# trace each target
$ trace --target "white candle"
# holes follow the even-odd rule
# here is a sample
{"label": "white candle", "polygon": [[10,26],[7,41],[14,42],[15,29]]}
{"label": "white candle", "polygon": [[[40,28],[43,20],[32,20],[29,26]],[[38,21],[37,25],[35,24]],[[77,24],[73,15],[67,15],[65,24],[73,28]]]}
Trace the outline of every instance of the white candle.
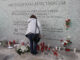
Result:
{"label": "white candle", "polygon": [[10,42],[8,42],[8,48],[12,48],[14,47],[11,47]]}
{"label": "white candle", "polygon": [[61,49],[61,47],[59,47],[59,52]]}
{"label": "white candle", "polygon": [[48,49],[50,47],[49,43],[48,45]]}
{"label": "white candle", "polygon": [[56,45],[55,49],[58,50],[58,47]]}
{"label": "white candle", "polygon": [[74,48],[74,53],[76,53],[76,48]]}

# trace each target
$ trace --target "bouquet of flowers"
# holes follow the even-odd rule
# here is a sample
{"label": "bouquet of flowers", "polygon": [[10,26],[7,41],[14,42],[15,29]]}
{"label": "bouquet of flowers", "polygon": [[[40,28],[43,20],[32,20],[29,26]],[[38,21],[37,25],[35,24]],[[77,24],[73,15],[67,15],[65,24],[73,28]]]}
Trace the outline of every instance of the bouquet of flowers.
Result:
{"label": "bouquet of flowers", "polygon": [[8,45],[8,41],[6,40],[2,40],[4,41],[0,41],[0,46],[7,47]]}
{"label": "bouquet of flowers", "polygon": [[61,41],[63,46],[66,47],[70,46],[72,42],[69,40],[64,40],[66,41],[60,40]]}
{"label": "bouquet of flowers", "polygon": [[27,52],[30,52],[30,47],[28,46],[22,45],[20,44],[16,46],[16,51],[19,55],[23,54]]}
{"label": "bouquet of flowers", "polygon": [[65,24],[67,28],[70,27],[71,21],[70,19],[66,19]]}

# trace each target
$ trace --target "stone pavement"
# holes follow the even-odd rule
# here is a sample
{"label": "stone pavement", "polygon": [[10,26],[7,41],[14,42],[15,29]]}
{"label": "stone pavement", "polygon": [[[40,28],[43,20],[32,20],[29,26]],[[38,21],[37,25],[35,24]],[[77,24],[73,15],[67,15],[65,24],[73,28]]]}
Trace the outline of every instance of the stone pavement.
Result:
{"label": "stone pavement", "polygon": [[20,56],[21,55],[18,55],[15,51],[15,49],[1,48],[0,46],[0,60],[80,60],[80,53],[73,54],[75,53],[71,52],[67,52],[63,51],[59,52],[59,56],[56,58],[55,56],[51,55],[47,55],[41,54],[33,55],[29,53],[24,54]]}

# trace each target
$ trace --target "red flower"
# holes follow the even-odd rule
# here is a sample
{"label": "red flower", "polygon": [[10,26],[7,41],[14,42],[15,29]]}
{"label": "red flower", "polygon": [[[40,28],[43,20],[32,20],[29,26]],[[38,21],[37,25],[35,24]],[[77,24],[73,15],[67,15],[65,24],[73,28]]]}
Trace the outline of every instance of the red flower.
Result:
{"label": "red flower", "polygon": [[66,22],[70,22],[70,19],[66,19]]}
{"label": "red flower", "polygon": [[70,26],[70,19],[66,19],[65,23],[66,21],[66,27],[69,28]]}
{"label": "red flower", "polygon": [[68,42],[70,42],[70,40],[65,40]]}
{"label": "red flower", "polygon": [[52,50],[52,51],[55,56],[59,56],[58,55],[57,51]]}
{"label": "red flower", "polygon": [[67,43],[64,43],[64,45],[67,45]]}

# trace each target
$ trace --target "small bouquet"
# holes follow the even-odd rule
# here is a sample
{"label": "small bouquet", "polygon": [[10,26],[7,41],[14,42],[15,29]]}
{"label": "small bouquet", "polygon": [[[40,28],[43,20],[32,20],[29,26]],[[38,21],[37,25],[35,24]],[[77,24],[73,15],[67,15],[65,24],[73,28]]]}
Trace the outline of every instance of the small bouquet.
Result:
{"label": "small bouquet", "polygon": [[19,55],[23,54],[27,52],[30,52],[30,47],[28,46],[22,45],[20,44],[16,46],[16,51]]}
{"label": "small bouquet", "polygon": [[62,45],[65,47],[66,47],[70,46],[72,42],[69,40],[64,40],[66,41],[61,40]]}
{"label": "small bouquet", "polygon": [[0,41],[0,46],[7,47],[8,45],[8,41],[6,40],[2,40],[4,41]]}
{"label": "small bouquet", "polygon": [[66,29],[70,27],[71,23],[71,20],[70,19],[66,19],[65,21]]}

